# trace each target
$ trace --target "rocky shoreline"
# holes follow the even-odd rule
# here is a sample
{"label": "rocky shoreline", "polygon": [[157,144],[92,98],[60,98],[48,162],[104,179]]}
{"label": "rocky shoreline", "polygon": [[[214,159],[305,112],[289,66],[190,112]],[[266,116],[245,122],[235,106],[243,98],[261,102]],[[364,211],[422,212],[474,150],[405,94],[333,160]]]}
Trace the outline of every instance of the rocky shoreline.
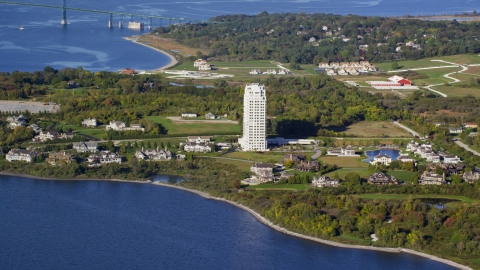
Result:
{"label": "rocky shoreline", "polygon": [[273,229],[288,235],[329,245],[336,247],[344,248],[368,250],[385,252],[396,253],[403,252],[437,261],[460,269],[470,270],[473,269],[455,262],[432,255],[404,248],[387,248],[344,244],[332,241],[304,235],[290,231],[286,229],[274,224],[252,209],[238,203],[222,198],[212,196],[207,193],[178,186],[159,182],[153,182],[150,184],[178,189],[197,194],[207,199],[216,200],[231,204],[248,212],[254,216],[257,220]]}

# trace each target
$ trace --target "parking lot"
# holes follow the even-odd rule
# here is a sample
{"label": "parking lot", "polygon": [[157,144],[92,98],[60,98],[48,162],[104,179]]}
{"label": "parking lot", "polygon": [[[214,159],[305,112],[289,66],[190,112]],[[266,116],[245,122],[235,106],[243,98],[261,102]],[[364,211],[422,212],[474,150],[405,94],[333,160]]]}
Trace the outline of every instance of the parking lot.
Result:
{"label": "parking lot", "polygon": [[45,111],[52,112],[56,112],[59,110],[60,106],[56,104],[45,104],[41,102],[23,101],[9,101],[1,100],[0,103],[0,111],[9,112],[18,112],[27,111],[27,110],[32,113],[36,113]]}

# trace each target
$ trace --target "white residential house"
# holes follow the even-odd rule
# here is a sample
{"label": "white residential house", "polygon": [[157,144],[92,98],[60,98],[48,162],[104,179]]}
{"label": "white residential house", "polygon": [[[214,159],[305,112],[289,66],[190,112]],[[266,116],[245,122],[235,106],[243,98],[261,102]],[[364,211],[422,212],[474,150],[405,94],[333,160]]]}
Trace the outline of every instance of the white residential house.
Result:
{"label": "white residential house", "polygon": [[433,163],[440,163],[440,155],[437,154],[433,152],[426,154],[426,160]]}
{"label": "white residential house", "polygon": [[471,171],[469,172],[465,172],[463,176],[463,179],[465,182],[472,183],[475,181],[480,179],[480,172]]}
{"label": "white residential house", "polygon": [[314,178],[312,181],[312,186],[315,187],[325,187],[329,186],[332,187],[336,187],[340,185],[340,181],[337,179],[332,179],[327,176],[323,176],[325,175],[321,176],[317,177],[319,178],[314,177]]}
{"label": "white residential house", "polygon": [[210,112],[207,114],[206,114],[205,118],[208,119],[216,119],[216,116]]}
{"label": "white residential house", "polygon": [[34,158],[40,153],[35,149],[31,150],[21,149],[11,149],[6,155],[6,160],[10,162],[14,161],[33,162]]}
{"label": "white residential house", "polygon": [[73,143],[73,149],[74,149],[78,152],[82,153],[91,152],[93,153],[98,152],[98,142],[77,142]]}
{"label": "white residential house", "polygon": [[108,151],[102,151],[97,154],[94,154],[90,155],[87,159],[88,163],[90,163],[90,167],[98,166],[103,164],[114,163],[118,163],[118,164],[122,163],[122,158],[116,153]]}
{"label": "white residential house", "polygon": [[456,164],[461,162],[461,159],[457,156],[450,155],[446,155],[445,157],[444,155],[444,163],[451,164]]}
{"label": "white residential house", "polygon": [[193,142],[185,144],[184,149],[187,152],[200,152],[204,153],[211,152],[211,150],[212,150],[210,145],[202,143],[198,143]]}
{"label": "white residential house", "polygon": [[13,116],[11,116],[7,117],[6,121],[10,124],[8,125],[10,129],[14,129],[17,127],[21,126],[25,126],[27,125],[25,117],[22,115],[17,116],[19,117]]}
{"label": "white residential house", "polygon": [[84,119],[82,122],[82,126],[87,127],[96,127],[98,125],[97,120],[96,118],[87,118],[89,119]]}
{"label": "white residential house", "polygon": [[44,142],[50,140],[54,140],[58,138],[59,136],[59,134],[55,131],[40,131],[40,133],[32,139],[35,142]]}
{"label": "white residential house", "polygon": [[401,46],[397,46],[395,50],[397,52],[401,52],[402,50]]}
{"label": "white residential house", "polygon": [[462,133],[463,130],[462,127],[453,127],[449,128],[449,133],[454,134],[458,134]]}
{"label": "white residential house", "polygon": [[316,42],[317,41],[315,37],[311,37],[309,40],[310,43]]}
{"label": "white residential house", "polygon": [[386,165],[387,166],[392,162],[392,158],[385,154],[380,154],[376,156],[375,156],[373,160],[373,161],[369,162],[373,165],[378,164]]}
{"label": "white residential house", "polygon": [[148,161],[153,161],[168,160],[172,159],[173,155],[170,150],[159,150],[157,147],[157,150],[148,150],[150,149],[144,150],[142,147],[142,150],[137,150],[135,154],[133,155],[138,159],[140,159]]}
{"label": "white residential house", "polygon": [[198,116],[198,114],[196,113],[183,113],[182,112],[181,117],[186,118],[194,118]]}
{"label": "white residential house", "polygon": [[39,134],[41,132],[41,128],[36,124],[33,124],[27,127],[33,129],[33,131],[37,134]]}
{"label": "white residential house", "polygon": [[262,73],[262,72],[256,69],[254,69],[248,73],[251,75],[261,75]]}
{"label": "white residential house", "polygon": [[322,26],[322,30],[325,31],[329,30],[328,29],[328,27],[326,26]]}
{"label": "white residential house", "polygon": [[397,156],[397,160],[403,162],[403,163],[408,162],[415,162],[415,160],[408,155],[406,154],[401,154],[398,158]]}
{"label": "white residential house", "polygon": [[365,45],[359,45],[359,49],[368,49],[368,44],[363,44]]}
{"label": "white residential house", "polygon": [[277,73],[278,72],[274,69],[269,70],[271,69],[268,70],[262,74],[271,74],[276,75]]}
{"label": "white residential house", "polygon": [[198,69],[201,71],[212,70],[211,65],[209,64],[204,64],[199,66],[198,65]]}
{"label": "white residential house", "polygon": [[281,75],[285,75],[290,73],[289,70],[285,69],[279,69],[278,74]]}
{"label": "white residential house", "polygon": [[188,136],[187,138],[187,142],[192,143],[203,144],[201,143],[205,144],[209,143],[211,141],[211,137],[209,136]]}
{"label": "white residential house", "polygon": [[263,183],[271,181],[273,181],[274,177],[273,170],[273,164],[267,163],[258,163],[258,162],[253,164],[250,171],[255,174],[251,177],[258,181]]}
{"label": "white residential house", "polygon": [[117,121],[113,120],[115,121],[110,121],[110,122],[106,127],[105,126],[106,130],[109,130],[122,131],[126,126],[125,122]]}
{"label": "white residential house", "polygon": [[194,63],[194,67],[198,68],[199,67],[203,65],[206,65],[207,63],[207,61],[203,59],[197,59]]}
{"label": "white residential house", "polygon": [[430,173],[426,171],[425,170],[418,181],[420,185],[437,185],[446,184],[445,178],[445,174],[439,175],[441,174]]}
{"label": "white residential house", "polygon": [[326,71],[327,75],[332,76],[336,76],[337,74],[337,72],[333,69],[326,69]]}

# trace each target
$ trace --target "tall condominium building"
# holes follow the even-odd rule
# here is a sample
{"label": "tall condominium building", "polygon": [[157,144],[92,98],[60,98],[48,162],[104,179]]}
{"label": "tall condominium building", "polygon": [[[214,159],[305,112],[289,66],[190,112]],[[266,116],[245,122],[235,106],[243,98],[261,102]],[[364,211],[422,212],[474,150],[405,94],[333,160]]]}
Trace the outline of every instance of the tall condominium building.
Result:
{"label": "tall condominium building", "polygon": [[256,83],[254,84],[246,85],[245,89],[244,100],[243,125],[243,137],[239,139],[239,143],[243,151],[263,151],[268,150],[266,139],[266,97],[264,85]]}

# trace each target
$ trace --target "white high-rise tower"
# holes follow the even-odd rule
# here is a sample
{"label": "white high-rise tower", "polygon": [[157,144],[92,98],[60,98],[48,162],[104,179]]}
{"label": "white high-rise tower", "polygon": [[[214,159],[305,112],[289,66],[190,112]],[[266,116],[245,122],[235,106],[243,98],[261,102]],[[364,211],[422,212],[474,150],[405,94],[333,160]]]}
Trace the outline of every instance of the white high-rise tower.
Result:
{"label": "white high-rise tower", "polygon": [[266,97],[264,85],[254,83],[245,86],[243,121],[243,137],[239,139],[239,143],[243,151],[268,151],[266,139]]}

